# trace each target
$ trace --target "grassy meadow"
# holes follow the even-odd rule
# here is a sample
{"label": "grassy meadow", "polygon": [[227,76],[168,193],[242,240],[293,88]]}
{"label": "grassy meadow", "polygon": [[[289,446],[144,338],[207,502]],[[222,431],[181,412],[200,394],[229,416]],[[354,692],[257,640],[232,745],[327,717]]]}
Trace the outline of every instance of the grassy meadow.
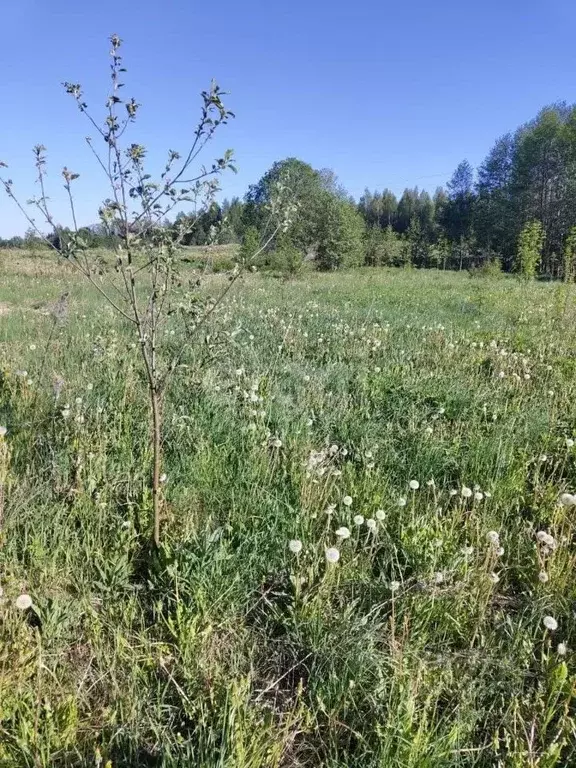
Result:
{"label": "grassy meadow", "polygon": [[[562,285],[428,271],[370,269],[338,274],[311,273],[287,283],[258,273],[241,280],[210,319],[209,337],[176,378],[166,408],[166,516],[162,551],[150,555],[149,445],[146,394],[135,340],[91,287],[49,258],[30,258],[0,255],[0,424],[8,429],[0,441],[0,588],[0,766],[194,766],[200,768],[408,768],[576,765],[575,682],[576,450],[576,293]],[[55,317],[51,307],[66,290],[70,294],[66,317]],[[166,329],[167,343],[177,348],[182,330],[175,319]]]}

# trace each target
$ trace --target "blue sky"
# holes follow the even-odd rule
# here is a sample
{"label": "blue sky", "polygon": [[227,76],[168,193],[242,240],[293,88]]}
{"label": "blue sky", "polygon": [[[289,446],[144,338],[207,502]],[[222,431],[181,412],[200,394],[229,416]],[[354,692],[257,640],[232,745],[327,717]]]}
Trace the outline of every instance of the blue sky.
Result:
{"label": "blue sky", "polygon": [[[126,93],[145,105],[131,138],[149,146],[151,161],[159,162],[167,148],[184,149],[199,106],[198,94],[213,77],[230,93],[227,104],[238,116],[213,146],[210,156],[229,146],[235,150],[240,174],[222,179],[224,195],[240,195],[277,159],[295,155],[317,167],[332,167],[351,194],[388,186],[399,194],[406,185],[432,189],[446,181],[459,161],[466,157],[476,167],[497,137],[533,116],[542,105],[559,100],[576,101],[576,55],[574,45],[576,5],[572,0],[485,0],[481,3],[450,0],[399,2],[366,0],[362,3],[315,0],[199,3],[192,0],[4,0],[2,7],[0,159],[10,164],[9,174],[24,199],[35,193],[31,147],[41,141],[49,150],[51,177],[50,192],[58,219],[67,224],[58,172],[65,165],[82,174],[77,186],[79,218],[90,224],[106,188],[82,138],[91,132],[59,85],[64,80],[82,81],[89,105],[102,105],[107,87],[107,36],[114,31],[125,39],[124,54],[128,69]],[[0,236],[22,232],[26,227],[8,201],[0,197]]]}

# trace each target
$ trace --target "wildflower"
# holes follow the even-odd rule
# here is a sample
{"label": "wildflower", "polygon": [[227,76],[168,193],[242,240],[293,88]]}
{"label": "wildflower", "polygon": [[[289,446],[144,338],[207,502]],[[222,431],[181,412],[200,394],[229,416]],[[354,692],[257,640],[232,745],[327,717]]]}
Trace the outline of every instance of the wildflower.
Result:
{"label": "wildflower", "polygon": [[564,493],[560,495],[559,501],[562,506],[570,507],[576,505],[576,496],[569,493]]}
{"label": "wildflower", "polygon": [[376,519],[381,522],[385,520],[386,514],[384,510],[383,509],[380,509],[376,510],[375,515]]}
{"label": "wildflower", "polygon": [[16,598],[15,603],[16,608],[23,611],[29,609],[33,605],[32,598],[27,594],[21,594]]}
{"label": "wildflower", "polygon": [[543,623],[546,629],[550,631],[554,631],[558,628],[558,624],[557,620],[553,617],[548,615],[543,618]]}
{"label": "wildflower", "polygon": [[441,585],[444,581],[444,574],[441,572],[436,572],[434,576],[434,581],[436,585]]}
{"label": "wildflower", "polygon": [[556,547],[556,542],[553,536],[546,532],[542,530],[537,532],[536,537],[539,542],[546,545],[552,549]]}
{"label": "wildflower", "polygon": [[503,547],[501,546],[495,550],[495,554],[500,557],[504,554],[505,551]]}
{"label": "wildflower", "polygon": [[333,514],[336,508],[336,505],[334,504],[329,504],[326,509],[325,512],[329,516]]}
{"label": "wildflower", "polygon": [[7,428],[4,426],[0,426],[0,438],[4,438],[7,433]]}
{"label": "wildflower", "polygon": [[571,438],[567,438],[565,442],[567,448],[569,448],[569,449],[574,447],[575,441]]}
{"label": "wildflower", "polygon": [[462,546],[461,553],[465,556],[469,556],[473,554],[474,550],[475,549],[471,546],[467,545],[463,547]]}
{"label": "wildflower", "polygon": [[496,572],[492,572],[489,576],[490,580],[492,584],[496,584],[500,581],[500,577]]}
{"label": "wildflower", "polygon": [[557,651],[558,655],[563,656],[565,656],[567,652],[567,646],[565,643],[561,642],[562,643],[559,643],[557,647]]}
{"label": "wildflower", "polygon": [[471,497],[473,493],[472,489],[469,488],[465,486],[461,488],[461,496],[464,498],[469,498]]}
{"label": "wildflower", "polygon": [[293,539],[295,540],[290,540],[288,545],[291,552],[297,555],[301,552],[303,546],[301,541],[297,539]]}
{"label": "wildflower", "polygon": [[77,397],[75,400],[75,404],[77,405],[81,405],[83,401],[82,398],[83,397]]}
{"label": "wildflower", "polygon": [[407,502],[406,498],[402,497],[400,497],[397,503],[399,507],[405,507],[407,503]]}
{"label": "wildflower", "polygon": [[486,538],[489,543],[493,545],[498,545],[499,543],[499,533],[495,531],[491,530],[486,534]]}
{"label": "wildflower", "polygon": [[370,518],[366,520],[366,524],[369,530],[373,532],[375,531],[377,527],[377,523],[375,519],[371,518]]}
{"label": "wildflower", "polygon": [[392,592],[396,592],[396,590],[400,589],[400,582],[398,581],[391,581],[390,584],[390,591]]}
{"label": "wildflower", "polygon": [[351,536],[351,532],[350,531],[346,526],[342,526],[336,530],[336,535],[341,538],[343,539],[347,539]]}
{"label": "wildflower", "polygon": [[159,478],[159,482],[162,483],[166,483],[167,479],[167,475],[166,473],[162,473]]}
{"label": "wildflower", "polygon": [[549,577],[547,573],[545,571],[541,571],[538,576],[540,582],[542,583],[546,583],[549,581]]}
{"label": "wildflower", "polygon": [[548,458],[546,454],[542,454],[539,458],[539,461],[543,463],[545,463],[546,462]]}
{"label": "wildflower", "polygon": [[340,558],[340,553],[338,549],[334,547],[326,548],[325,555],[326,559],[328,563],[337,563]]}
{"label": "wildflower", "polygon": [[456,489],[452,489],[449,491],[449,495],[452,497],[458,494]]}
{"label": "wildflower", "polygon": [[61,414],[64,419],[66,419],[70,416],[70,412],[71,413],[69,408],[65,408],[61,410]]}
{"label": "wildflower", "polygon": [[374,372],[378,374],[379,373],[381,372],[381,368],[379,366],[375,366],[374,368]]}
{"label": "wildflower", "polygon": [[235,372],[236,376],[240,377],[241,376],[244,374],[244,370],[243,368],[239,368],[235,370]]}
{"label": "wildflower", "polygon": [[344,505],[350,507],[352,504],[352,497],[348,495],[347,495],[343,497],[342,502]]}
{"label": "wildflower", "polygon": [[36,346],[35,344],[31,344],[30,343],[29,348],[31,351],[35,351],[36,350]]}
{"label": "wildflower", "polygon": [[474,499],[477,501],[482,501],[484,497],[484,495],[482,492],[478,491],[477,490],[474,494]]}
{"label": "wildflower", "polygon": [[360,526],[364,523],[364,517],[359,514],[354,516],[353,521],[355,525]]}
{"label": "wildflower", "polygon": [[271,448],[272,447],[278,449],[282,447],[282,442],[280,438],[276,437],[272,438],[271,437],[270,444],[269,442]]}
{"label": "wildflower", "polygon": [[86,386],[87,391],[92,391],[93,389],[93,385],[92,383],[88,383]]}
{"label": "wildflower", "polygon": [[498,375],[500,379],[503,379],[505,376],[505,372],[501,370]]}
{"label": "wildflower", "polygon": [[435,482],[434,479],[429,479],[426,483],[427,486],[429,487],[433,487],[435,486]]}
{"label": "wildflower", "polygon": [[418,481],[416,480],[410,480],[409,485],[410,489],[415,491],[419,489],[420,485]]}

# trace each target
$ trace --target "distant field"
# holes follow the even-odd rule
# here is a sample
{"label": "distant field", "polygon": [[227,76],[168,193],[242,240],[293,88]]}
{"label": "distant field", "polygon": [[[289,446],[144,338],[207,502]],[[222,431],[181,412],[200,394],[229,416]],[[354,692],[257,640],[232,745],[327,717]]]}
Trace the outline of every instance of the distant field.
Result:
{"label": "distant field", "polygon": [[[0,441],[1,520],[0,575],[0,766],[128,766],[389,768],[569,766],[576,765],[575,714],[576,499],[560,495],[576,492],[576,295],[571,287],[435,272],[368,269],[285,282],[254,274],[240,281],[211,320],[210,338],[179,376],[167,406],[167,541],[152,572],[143,573],[144,531],[149,529],[147,405],[134,340],[92,290],[56,260],[0,252],[0,423],[9,431]],[[65,290],[71,294],[67,319],[55,324],[50,307]],[[177,349],[183,330],[174,318],[165,336]],[[20,611],[14,602],[20,594],[30,594],[34,608]],[[212,257],[229,259],[229,247]],[[226,280],[215,274],[207,288]]]}

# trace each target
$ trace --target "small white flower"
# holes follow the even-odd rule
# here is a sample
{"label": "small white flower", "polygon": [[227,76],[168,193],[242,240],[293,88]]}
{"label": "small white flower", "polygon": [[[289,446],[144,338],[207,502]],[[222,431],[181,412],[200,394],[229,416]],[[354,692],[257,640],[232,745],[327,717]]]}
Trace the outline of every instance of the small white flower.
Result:
{"label": "small white flower", "polygon": [[336,505],[334,504],[329,504],[326,509],[325,512],[329,516],[333,514],[336,508]]}
{"label": "small white flower", "polygon": [[32,343],[32,344],[29,345],[29,349],[32,351],[35,351],[36,349],[36,345]]}
{"label": "small white flower", "polygon": [[343,497],[342,502],[344,505],[350,507],[352,504],[352,497],[348,495],[347,495]]}
{"label": "small white flower", "polygon": [[427,486],[429,487],[433,487],[435,486],[435,482],[434,479],[429,479],[426,483]]}
{"label": "small white flower", "polygon": [[542,583],[546,583],[549,581],[549,577],[547,573],[548,572],[542,571],[538,574],[539,581]]}
{"label": "small white flower", "polygon": [[458,492],[457,491],[456,489],[451,489],[449,492],[449,494],[451,497],[456,496]]}
{"label": "small white flower", "polygon": [[351,533],[349,529],[345,526],[341,526],[341,527],[337,529],[335,533],[339,537],[343,539],[348,539],[351,535]]}
{"label": "small white flower", "polygon": [[15,603],[16,608],[23,611],[28,609],[32,606],[33,602],[31,597],[27,594],[21,594],[16,598]]}
{"label": "small white flower", "polygon": [[500,580],[500,579],[499,575],[495,572],[492,572],[489,576],[490,580],[493,584],[497,584]]}
{"label": "small white flower", "polygon": [[75,400],[76,405],[81,405],[83,401],[82,398],[83,397],[77,397]]}
{"label": "small white flower", "polygon": [[559,499],[560,504],[564,506],[569,507],[576,505],[576,496],[569,493],[562,493]]}
{"label": "small white flower", "polygon": [[500,379],[503,379],[505,376],[505,372],[501,370],[498,375]]}
{"label": "small white flower", "polygon": [[543,618],[543,623],[546,629],[550,631],[554,631],[558,629],[558,624],[557,620],[553,617],[548,615]]}
{"label": "small white flower", "polygon": [[295,554],[299,554],[302,550],[303,546],[301,541],[297,539],[293,539],[295,540],[290,540],[288,545],[291,552]]}
{"label": "small white flower", "polygon": [[379,366],[375,366],[374,368],[374,372],[378,374],[379,373],[381,372],[381,368]]}
{"label": "small white flower", "polygon": [[92,383],[88,383],[86,387],[87,391],[92,391],[93,389],[93,385]]}
{"label": "small white flower", "polygon": [[489,543],[495,546],[499,544],[499,533],[493,530],[491,530],[486,534],[486,538]]}
{"label": "small white flower", "polygon": [[392,581],[391,581],[389,586],[391,591],[393,592],[397,591],[400,587],[400,582],[394,580]]}
{"label": "small white flower", "polygon": [[397,505],[400,507],[404,507],[406,506],[407,502],[406,498],[402,497],[400,497],[397,502]]}
{"label": "small white flower", "polygon": [[416,480],[410,480],[409,485],[410,489],[416,491],[414,490],[418,490],[420,486],[419,482]]}
{"label": "small white flower", "polygon": [[375,516],[378,521],[384,521],[386,517],[386,513],[383,509],[379,509],[375,511]]}
{"label": "small white flower", "polygon": [[369,530],[373,532],[377,529],[377,523],[375,519],[371,518],[370,518],[366,520],[366,524]]}
{"label": "small white flower", "polygon": [[244,374],[244,370],[243,368],[239,368],[235,370],[235,372],[236,376],[240,377],[241,376]]}
{"label": "small white flower", "polygon": [[567,646],[565,643],[561,642],[562,643],[559,643],[557,647],[557,651],[558,655],[563,656],[567,655]]}
{"label": "small white flower", "polygon": [[475,549],[471,546],[467,545],[467,546],[462,547],[461,552],[464,556],[469,556],[473,554],[474,550]]}
{"label": "small white flower", "polygon": [[364,517],[359,514],[354,516],[353,521],[355,525],[359,526],[363,525],[364,521]]}
{"label": "small white flower", "polygon": [[503,556],[505,551],[503,547],[501,546],[495,550],[495,554],[500,557]]}
{"label": "small white flower", "polygon": [[461,496],[464,498],[470,498],[473,494],[473,490],[465,486],[463,486],[461,490]]}
{"label": "small white flower", "polygon": [[71,413],[69,408],[63,408],[61,412],[62,417],[65,419],[69,418],[70,414]]}
{"label": "small white flower", "polygon": [[167,479],[167,475],[166,473],[162,473],[159,478],[159,482],[162,483],[166,483]]}
{"label": "small white flower", "polygon": [[539,460],[540,462],[545,463],[548,459],[548,458],[546,454],[542,454],[541,456],[540,454]]}
{"label": "small white flower", "polygon": [[482,501],[484,497],[484,495],[482,492],[478,491],[477,490],[474,494],[474,499],[477,501]]}
{"label": "small white flower", "polygon": [[574,447],[575,441],[571,438],[567,438],[565,442],[566,443],[566,447],[569,448],[569,449]]}
{"label": "small white flower", "polygon": [[326,548],[325,555],[326,559],[328,563],[337,563],[340,558],[340,553],[338,549],[334,547]]}
{"label": "small white flower", "polygon": [[269,443],[271,447],[278,449],[282,447],[282,442],[280,438],[276,437],[272,438],[271,437],[270,443]]}

